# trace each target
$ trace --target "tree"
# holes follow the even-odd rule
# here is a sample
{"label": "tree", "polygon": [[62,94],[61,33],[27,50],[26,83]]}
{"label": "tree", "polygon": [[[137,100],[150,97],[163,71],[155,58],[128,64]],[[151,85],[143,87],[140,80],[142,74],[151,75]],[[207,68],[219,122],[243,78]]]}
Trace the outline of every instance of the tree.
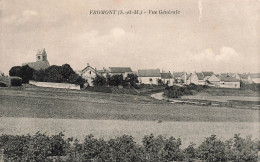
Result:
{"label": "tree", "polygon": [[28,83],[30,79],[31,81],[33,78],[33,74],[35,71],[35,70],[27,65],[23,66],[16,66],[12,67],[9,71],[9,75],[12,76],[17,76],[22,78],[22,83]]}
{"label": "tree", "polygon": [[107,82],[105,77],[97,75],[92,82],[94,86],[102,86],[106,85],[106,81]]}
{"label": "tree", "polygon": [[138,84],[136,83],[139,83],[138,76],[135,74],[128,74],[126,78],[125,77],[125,82],[129,83],[129,84],[134,87]]}

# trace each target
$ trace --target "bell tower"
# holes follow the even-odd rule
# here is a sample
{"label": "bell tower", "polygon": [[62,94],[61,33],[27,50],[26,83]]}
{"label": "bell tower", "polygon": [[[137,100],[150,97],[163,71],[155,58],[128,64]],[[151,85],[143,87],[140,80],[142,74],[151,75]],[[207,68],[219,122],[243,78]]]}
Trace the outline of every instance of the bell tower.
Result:
{"label": "bell tower", "polygon": [[38,51],[36,55],[36,61],[47,61],[47,54],[45,50],[45,48],[41,50],[38,50]]}

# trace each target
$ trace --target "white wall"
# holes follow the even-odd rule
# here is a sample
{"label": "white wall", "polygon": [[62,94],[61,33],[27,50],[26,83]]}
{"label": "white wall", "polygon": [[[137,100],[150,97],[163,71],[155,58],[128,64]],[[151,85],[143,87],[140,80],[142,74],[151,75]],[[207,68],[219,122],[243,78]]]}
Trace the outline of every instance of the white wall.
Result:
{"label": "white wall", "polygon": [[31,81],[30,79],[29,84],[34,85],[39,87],[43,87],[56,88],[69,89],[80,90],[80,86],[79,85],[64,83],[59,83],[45,82],[41,82]]}
{"label": "white wall", "polygon": [[251,80],[255,83],[260,83],[260,78],[254,78]]}
{"label": "white wall", "polygon": [[[158,83],[158,81],[157,80],[162,78],[160,77],[138,77],[139,82],[145,84],[153,84],[157,85]],[[152,79],[152,81],[149,80]]]}

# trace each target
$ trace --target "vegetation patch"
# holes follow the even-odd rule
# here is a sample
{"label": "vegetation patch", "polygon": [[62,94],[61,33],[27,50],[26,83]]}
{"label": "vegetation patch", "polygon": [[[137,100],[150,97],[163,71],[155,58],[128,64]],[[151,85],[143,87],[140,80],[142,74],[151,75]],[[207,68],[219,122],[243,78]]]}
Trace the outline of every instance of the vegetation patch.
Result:
{"label": "vegetation patch", "polygon": [[105,140],[101,138],[98,139],[91,135],[86,136],[84,142],[80,142],[76,139],[70,138],[65,139],[63,132],[56,135],[48,136],[39,132],[32,136],[30,135],[15,136],[11,135],[0,135],[0,147],[4,153],[4,159],[7,161],[51,161],[55,158],[59,161],[131,161],[135,162],[138,161],[145,161],[149,162],[158,161],[198,161],[198,160],[215,162],[222,161],[249,161],[256,162],[258,157],[257,155],[260,148],[260,142],[249,138],[241,138],[239,135],[235,134],[233,138],[226,141],[221,141],[214,135],[207,138],[197,147],[191,143],[187,148],[181,149],[181,139],[172,137],[166,138],[160,135],[156,137],[152,134],[143,137],[142,144],[138,144],[134,141],[133,136],[125,135],[108,140]]}

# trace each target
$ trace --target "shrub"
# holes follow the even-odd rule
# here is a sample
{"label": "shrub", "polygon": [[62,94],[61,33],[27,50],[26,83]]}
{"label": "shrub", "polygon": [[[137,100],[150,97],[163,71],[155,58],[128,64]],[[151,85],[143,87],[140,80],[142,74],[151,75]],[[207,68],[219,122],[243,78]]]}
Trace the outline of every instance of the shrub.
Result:
{"label": "shrub", "polygon": [[33,77],[33,72],[34,74],[35,70],[27,65],[21,67],[19,66],[12,67],[9,71],[9,75],[11,76],[15,76],[23,78],[22,79],[22,83],[28,83],[30,79],[31,81]]}
{"label": "shrub", "polygon": [[225,155],[225,146],[224,142],[223,142],[216,138],[216,135],[212,135],[211,137],[206,138],[206,139],[198,148],[198,152],[197,156],[199,159],[212,162],[227,161],[227,157]]}
{"label": "shrub", "polygon": [[11,86],[21,86],[22,84],[22,78],[18,77],[10,77],[10,80]]}

